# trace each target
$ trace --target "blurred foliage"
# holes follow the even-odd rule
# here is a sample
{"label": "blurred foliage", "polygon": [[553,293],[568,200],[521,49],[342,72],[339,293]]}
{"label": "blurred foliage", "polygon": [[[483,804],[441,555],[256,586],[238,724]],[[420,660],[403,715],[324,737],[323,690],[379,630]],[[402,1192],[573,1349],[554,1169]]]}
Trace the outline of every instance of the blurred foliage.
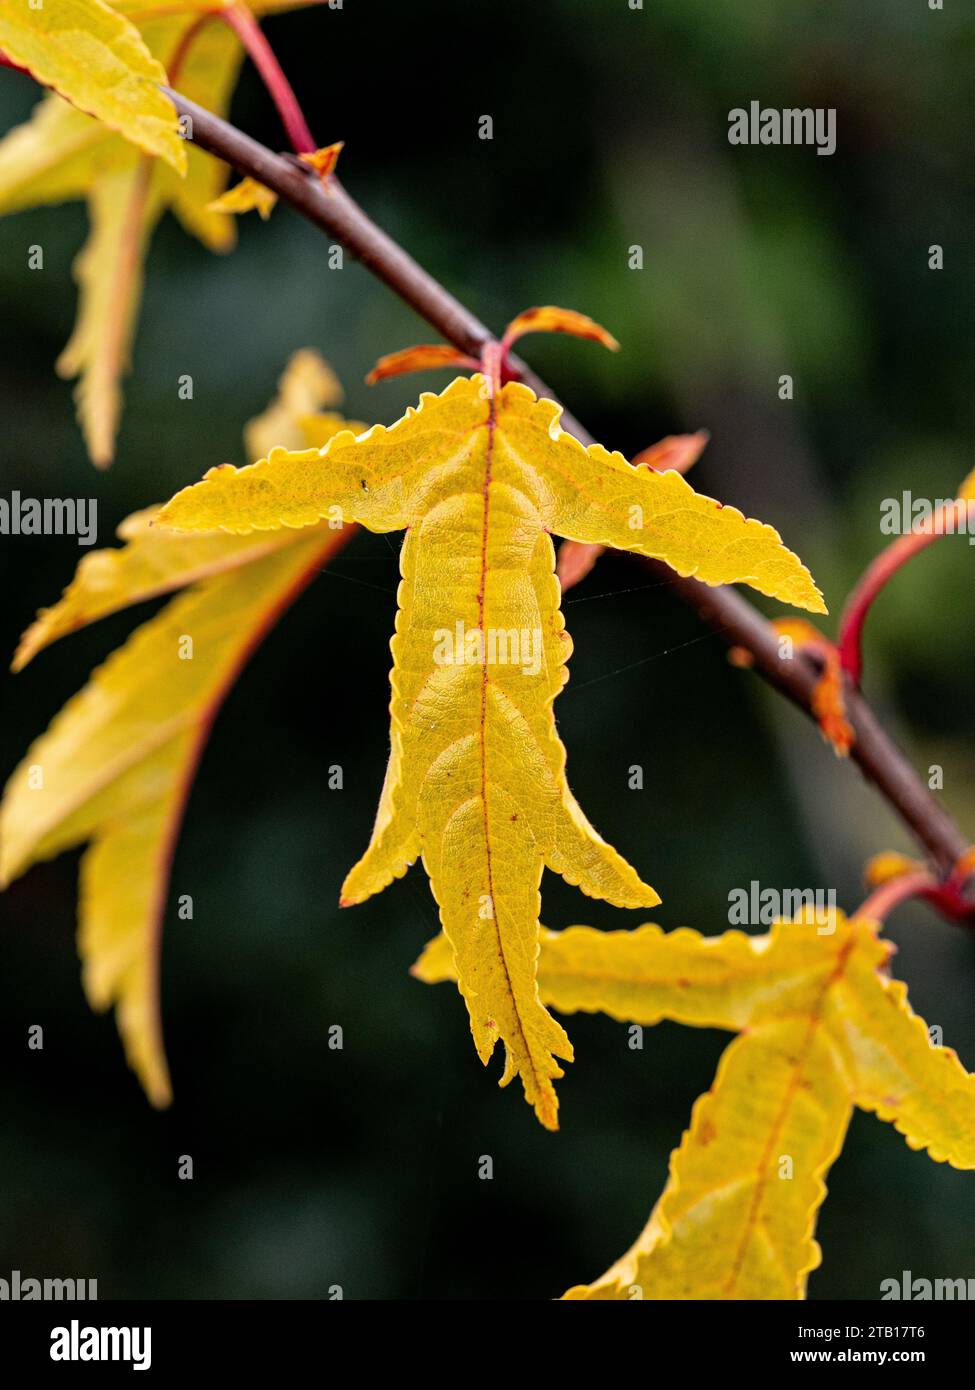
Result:
{"label": "blurred foliage", "polygon": [[[713,439],[695,473],[696,486],[772,521],[812,566],[836,616],[851,581],[881,545],[880,504],[889,495],[949,496],[971,464],[975,87],[975,19],[963,9],[815,0],[655,0],[636,12],[623,0],[500,0],[490,7],[346,1],[344,8],[284,16],[266,26],[320,140],[346,139],[340,174],[367,209],[492,326],[530,304],[552,302],[590,312],[623,342],[618,357],[566,339],[529,340],[525,353],[604,443],[631,453],[666,433],[707,426]],[[460,1000],[412,981],[406,970],[437,921],[418,871],[367,906],[339,913],[337,887],[368,838],[386,755],[389,648],[397,575],[394,542],[364,535],[319,581],[257,655],[215,726],[177,853],[164,949],[164,1012],[177,1098],[171,1113],[151,1113],[125,1067],[111,1021],[87,1014],[73,949],[76,856],[34,870],[3,898],[0,1272],[97,1277],[102,1297],[325,1297],[335,1283],[350,1297],[547,1297],[601,1272],[638,1234],[697,1094],[708,1086],[724,1038],[663,1024],[630,1052],[625,1028],[602,1018],[576,1018],[560,1136],[543,1134],[514,1089],[502,1094],[473,1057]],[[83,237],[83,210],[69,205],[0,221],[4,437],[1,494],[97,496],[102,544],[123,516],[241,454],[241,424],[265,403],[292,348],[316,345],[347,382],[352,413],[389,422],[416,395],[414,380],[360,384],[378,355],[431,335],[360,267],[329,271],[323,237],[288,211],[242,220],[237,253],[214,259],[167,221],[155,238],[116,468],[103,477],[87,464],[67,388],[51,371],[75,312],[70,266]],[[636,565],[608,557],[565,605],[577,652],[557,711],[573,786],[592,819],[663,894],[660,923],[723,930],[730,889],[745,885],[834,887],[843,906],[859,902],[861,860],[884,846],[911,847],[892,817],[803,720],[726,662],[722,643]],[[944,764],[946,803],[975,834],[971,548],[962,539],[932,548],[890,587],[867,628],[867,685],[920,765]],[[892,1129],[858,1115],[819,1224],[826,1264],[810,1283],[812,1297],[876,1298],[885,1276],[975,1277],[975,1184],[911,1151]],[[892,931],[915,1006],[975,1068],[975,942],[915,907],[898,913]],[[66,641],[4,686],[3,772],[132,623],[120,617]],[[68,580],[80,552],[66,539],[3,539],[3,649]],[[837,108],[838,152],[727,145],[727,112],[750,102]],[[635,925],[641,918],[594,903],[546,875],[545,924]],[[283,143],[267,98],[249,69],[233,104],[236,123],[276,147]],[[0,124],[22,120],[36,97],[26,77],[0,73]],[[175,894],[193,894],[194,921],[176,920]],[[45,1051],[27,1052],[26,1028],[44,1024]],[[44,245],[44,272],[27,271],[27,245]],[[795,375],[796,400],[778,400],[780,374]],[[326,789],[331,763],[345,768],[345,791]],[[194,1155],[194,1182],[176,1180],[182,1153]],[[945,270],[927,269],[930,244],[945,246]],[[477,1180],[479,1155],[494,1156],[494,1181]],[[643,793],[626,788],[633,763],[646,769]],[[194,376],[193,402],[176,398],[182,373]],[[494,116],[494,141],[476,138],[483,113]],[[644,247],[644,271],[626,268],[631,245]],[[345,1028],[344,1051],[327,1047],[333,1023]]]}

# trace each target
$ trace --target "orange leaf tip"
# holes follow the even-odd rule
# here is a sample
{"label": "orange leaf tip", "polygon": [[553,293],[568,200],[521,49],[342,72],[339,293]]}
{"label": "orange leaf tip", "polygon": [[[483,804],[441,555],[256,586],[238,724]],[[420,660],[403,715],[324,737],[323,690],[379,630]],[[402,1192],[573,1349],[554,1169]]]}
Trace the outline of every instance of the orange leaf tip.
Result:
{"label": "orange leaf tip", "polygon": [[207,205],[207,211],[220,213],[237,215],[256,210],[263,221],[268,219],[278,200],[277,194],[253,178],[245,177]]}
{"label": "orange leaf tip", "polygon": [[896,851],[883,851],[871,857],[867,862],[864,869],[864,880],[869,887],[876,887],[910,873],[917,873],[925,867],[920,861]]}
{"label": "orange leaf tip", "polygon": [[963,881],[968,877],[975,873],[975,845],[964,853],[958,860],[954,870],[954,876]]}
{"label": "orange leaf tip", "polygon": [[701,430],[690,434],[668,436],[637,454],[632,460],[633,466],[644,466],[659,472],[670,470],[685,474],[697,461],[710,439],[709,431]]}
{"label": "orange leaf tip", "polygon": [[619,350],[619,343],[608,331],[584,314],[554,306],[539,306],[525,310],[509,323],[501,342],[503,354],[507,352],[515,341],[525,334],[539,332],[564,333],[599,343],[613,351]]}
{"label": "orange leaf tip", "polygon": [[340,141],[317,150],[300,154],[298,158],[317,172],[322,182],[334,172],[340,153],[344,147],[344,142]]}
{"label": "orange leaf tip", "polygon": [[466,370],[479,371],[482,365],[474,358],[447,344],[435,345],[419,345],[401,350],[381,357],[364,380],[371,385],[385,379],[417,371],[451,367],[458,367]]}
{"label": "orange leaf tip", "polygon": [[[806,649],[819,657],[822,662],[821,674],[811,694],[810,707],[824,737],[831,745],[838,757],[847,757],[855,739],[855,732],[846,715],[845,696],[842,665],[837,647],[805,619],[784,618],[773,621],[772,625],[779,637],[793,644],[792,651]],[[791,651],[779,649],[784,660],[789,658]]]}

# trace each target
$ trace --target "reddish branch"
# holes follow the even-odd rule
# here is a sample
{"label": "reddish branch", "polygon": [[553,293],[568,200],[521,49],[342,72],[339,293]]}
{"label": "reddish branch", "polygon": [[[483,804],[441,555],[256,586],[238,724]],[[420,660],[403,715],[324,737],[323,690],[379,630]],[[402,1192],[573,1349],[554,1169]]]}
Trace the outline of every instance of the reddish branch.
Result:
{"label": "reddish branch", "polygon": [[[193,142],[246,175],[259,180],[346,249],[462,353],[479,358],[486,343],[494,341],[488,329],[369,218],[333,176],[324,183],[291,156],[278,155],[173,90],[167,91],[181,115],[191,117]],[[848,682],[845,705],[856,736],[851,756],[924,848],[942,878],[947,877],[970,844],[888,734],[862,694]],[[819,673],[815,660],[801,653],[783,660],[776,632],[752,604],[731,588],[709,588],[692,579],[681,579],[660,562],[647,562],[729,645],[743,647],[751,653],[755,669],[774,687],[812,717],[811,701]],[[553,391],[513,355],[508,361],[510,372],[540,395],[555,399]],[[569,413],[563,414],[562,425],[586,445],[592,438]]]}
{"label": "reddish branch", "polygon": [[314,152],[316,145],[294,92],[260,26],[246,5],[237,3],[216,12],[236,33],[258,71],[267,90],[275,104],[293,149],[297,154]]}
{"label": "reddish branch", "polygon": [[875,600],[896,573],[915,555],[942,537],[965,529],[972,503],[963,499],[956,499],[944,505],[930,522],[898,538],[876,557],[850,595],[840,622],[837,643],[843,668],[858,686],[862,676],[862,634],[866,618]]}

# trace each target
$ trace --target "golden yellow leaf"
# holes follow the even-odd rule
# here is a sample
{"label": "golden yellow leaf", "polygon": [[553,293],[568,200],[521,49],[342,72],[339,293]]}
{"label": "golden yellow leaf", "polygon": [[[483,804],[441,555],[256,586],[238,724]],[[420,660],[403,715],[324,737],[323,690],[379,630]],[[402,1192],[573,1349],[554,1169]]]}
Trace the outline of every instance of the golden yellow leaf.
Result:
{"label": "golden yellow leaf", "polygon": [[34,109],[30,120],[10,131],[0,142],[0,214],[12,213],[26,207],[53,204],[85,196],[94,178],[103,170],[112,151],[130,153],[123,142],[103,125],[52,93],[42,99]]}
{"label": "golden yellow leaf", "polygon": [[112,460],[122,400],[120,385],[121,374],[128,369],[135,320],[141,295],[143,259],[146,243],[163,209],[158,184],[154,188],[152,163],[144,156],[120,165],[94,179],[88,194],[92,231],[74,266],[79,290],[79,313],[72,336],[57,361],[57,373],[66,378],[80,377],[75,393],[78,416],[92,461],[99,467],[106,467]]}
{"label": "golden yellow leaf", "polygon": [[[209,210],[214,190],[227,173],[196,149],[192,149],[186,180],[177,179],[166,167],[146,158],[134,158],[115,141],[115,150],[102,150],[105,172],[95,172],[87,188],[92,232],[75,266],[80,295],[77,326],[56,367],[61,375],[79,378],[76,396],[80,421],[92,461],[101,468],[112,462],[121,406],[120,377],[128,368],[140,297],[145,249],[159,216],[170,206],[187,228],[214,250],[227,250],[233,241],[233,221]],[[202,30],[182,68],[180,82],[186,94],[220,112],[227,104],[241,59],[239,40],[221,24]],[[152,44],[163,52],[178,53],[187,21],[170,19],[150,30]],[[0,174],[4,166],[0,146]]]}
{"label": "golden yellow leaf", "polygon": [[593,444],[588,450],[559,428],[560,407],[515,382],[504,386],[492,402],[482,376],[458,379],[439,396],[424,392],[419,406],[388,430],[378,425],[358,442],[337,435],[322,456],[312,451],[273,458],[241,471],[219,468],[167,505],[165,523],[181,529],[255,530],[312,524],[338,504],[351,517],[380,532],[401,529],[423,519],[439,485],[445,493],[457,478],[479,482],[482,493],[487,463],[497,487],[520,490],[544,529],[575,539],[593,540],[661,560],[681,574],[711,585],[744,581],[764,594],[813,612],[827,611],[807,569],[784,545],[774,529],[696,492],[676,472],[656,473],[633,467],[621,456]]}
{"label": "golden yellow leaf", "polygon": [[171,1095],[162,1039],[159,999],[159,945],[171,854],[187,794],[208,732],[230,684],[268,629],[352,534],[353,528],[318,527],[251,538],[182,535],[151,525],[156,508],[130,516],[118,531],[125,545],[86,556],[58,605],[42,613],[23,638],[14,664],[18,670],[48,643],[123,607],[186,586],[193,586],[143,626],[92,677],[31,748],[7,785],[0,813],[0,883],[4,886],[34,863],[75,845],[89,843],[82,861],[78,940],[86,994],[94,1009],[114,1007],[128,1058],[154,1105],[166,1105]]}
{"label": "golden yellow leaf", "polygon": [[306,164],[317,173],[321,181],[325,183],[336,168],[339,157],[344,146],[344,142],[340,141],[315,150],[301,153],[298,157],[300,161]]}
{"label": "golden yellow leaf", "polygon": [[158,88],[167,81],[165,70],[149,50],[134,23],[100,0],[52,0],[40,7],[7,2],[0,12],[0,48],[9,58],[29,70],[35,78],[151,155],[163,156],[178,172],[186,169],[186,149],[179,134],[176,110]]}
{"label": "golden yellow leaf", "polygon": [[912,1149],[924,1149],[933,1160],[964,1170],[975,1169],[975,1077],[965,1070],[953,1049],[932,1044],[926,1023],[910,1009],[905,982],[889,979],[880,972],[894,950],[889,944],[873,940],[869,948],[853,952],[836,993],[836,1008],[830,1024],[845,1066],[851,1075],[854,1103],[891,1123],[903,1134]]}
{"label": "golden yellow leaf", "polygon": [[[685,475],[697,460],[709,440],[708,431],[699,431],[690,435],[669,436],[641,451],[631,461],[634,467],[646,467],[658,472],[670,469]],[[566,540],[560,548],[557,559],[557,571],[563,594],[580,582],[589,574],[605,549],[602,545]]]}
{"label": "golden yellow leaf", "polygon": [[[112,462],[121,407],[120,379],[128,367],[141,293],[143,261],[152,231],[165,210],[171,210],[187,231],[216,253],[231,250],[236,236],[234,218],[218,204],[228,177],[228,167],[187,142],[178,139],[185,177],[157,159],[136,157],[130,144],[103,124],[51,94],[36,107],[30,120],[0,139],[0,213],[87,196],[93,230],[74,267],[79,287],[79,311],[75,330],[57,365],[62,376],[79,378],[76,394],[79,418],[92,461],[101,468]],[[146,48],[162,74],[186,96],[219,116],[226,114],[244,53],[238,35],[195,0],[155,4],[129,0],[116,7],[140,25]],[[309,0],[266,0],[251,7],[257,15],[300,7]]]}
{"label": "golden yellow leaf", "polygon": [[267,409],[246,424],[244,434],[247,457],[255,462],[267,456],[273,448],[300,449],[304,447],[321,447],[341,427],[364,430],[369,427],[359,422],[343,421],[333,413],[324,417],[326,434],[321,435],[313,417],[325,408],[339,404],[343,397],[342,388],[328,364],[312,349],[301,349],[294,353],[278,384],[277,396]]}
{"label": "golden yellow leaf", "polygon": [[564,1296],[569,1299],[795,1299],[803,1297],[808,1273],[820,1264],[820,1250],[812,1235],[816,1213],[825,1195],[824,1175],[842,1147],[852,1107],[829,1041],[800,1020],[782,1019],[734,1041],[723,1055],[713,1087],[695,1105],[690,1129],[672,1159],[669,1183],[643,1234],[628,1254],[595,1285],[574,1287]]}
{"label": "golden yellow leaf", "polygon": [[382,356],[366,376],[366,382],[371,385],[388,378],[419,371],[452,368],[479,370],[479,362],[449,344],[430,345],[418,345]]}
{"label": "golden yellow leaf", "polygon": [[[589,824],[565,781],[565,751],[556,733],[551,704],[566,680],[571,644],[561,615],[550,532],[603,541],[654,556],[711,584],[744,579],[766,592],[818,610],[823,603],[808,573],[771,529],[697,494],[675,474],[653,474],[595,446],[587,450],[558,428],[559,407],[514,383],[491,395],[482,376],[456,380],[440,397],[428,394],[391,429],[376,426],[358,438],[342,432],[320,451],[272,451],[268,459],[241,471],[223,465],[166,504],[158,523],[189,531],[221,528],[236,535],[303,527],[333,515],[381,532],[409,527],[401,558],[400,612],[393,642],[391,754],[372,841],[342,887],[342,903],[356,903],[383,889],[421,854],[453,949],[478,1055],[486,1063],[500,1038],[507,1049],[502,1085],[518,1074],[542,1124],[556,1127],[558,1059],[571,1060],[569,1039],[538,1001],[536,973],[540,876],[545,865],[585,892],[624,907],[652,906],[658,896]],[[638,508],[641,528],[628,524]]]}
{"label": "golden yellow leaf", "polygon": [[[734,930],[709,939],[685,928],[668,933],[651,924],[630,932],[601,933],[585,926],[540,933],[539,984],[541,999],[561,1013],[602,1011],[618,1020],[649,1026],[663,1020],[739,1032],[721,1059],[713,1088],[696,1102],[690,1128],[672,1157],[668,1185],[635,1246],[600,1279],[567,1292],[569,1299],[791,1299],[804,1297],[808,1274],[821,1262],[813,1231],[828,1168],[839,1153],[854,1105],[895,1124],[911,1145],[959,1168],[975,1169],[975,1081],[950,1049],[932,1045],[925,1024],[909,1008],[904,984],[886,975],[893,946],[879,938],[877,924],[828,912],[793,923],[777,923],[766,936],[750,937]],[[442,934],[429,943],[412,972],[427,983],[457,978],[450,944]]]}
{"label": "golden yellow leaf", "polygon": [[[95,551],[81,558],[75,576],[54,608],[42,609],[34,623],[24,632],[11,669],[21,671],[39,652],[58,639],[125,607],[211,578],[231,568],[249,564],[281,549],[294,538],[288,533],[232,538],[222,533],[176,536],[151,524],[159,509],[155,506],[129,516],[117,530],[124,547]],[[177,546],[164,543],[176,539],[182,543]]]}
{"label": "golden yellow leaf", "polygon": [[883,851],[871,857],[865,866],[864,879],[869,886],[875,887],[910,873],[915,873],[924,869],[923,862],[905,855],[898,851]]}
{"label": "golden yellow leaf", "polygon": [[[149,622],[99,670],[32,747],[6,787],[0,822],[0,883],[5,885],[31,864],[90,840],[82,865],[79,944],[86,994],[96,1010],[117,1004],[119,1027],[129,1059],[154,1104],[167,1104],[170,1093],[159,1024],[157,957],[165,888],[174,838],[200,747],[219,703],[250,651],[282,609],[318,571],[341,542],[344,533],[323,528],[246,567],[229,570],[177,600]],[[180,659],[181,643],[193,640],[193,660]]]}
{"label": "golden yellow leaf", "polygon": [[278,200],[277,194],[256,180],[246,176],[207,205],[209,211],[227,214],[240,214],[257,210],[262,220],[267,221]]}
{"label": "golden yellow leaf", "polygon": [[587,315],[555,306],[540,306],[527,309],[518,315],[507,326],[502,342],[506,348],[523,336],[530,333],[562,333],[596,342],[615,352],[619,349],[619,344],[611,334]]}

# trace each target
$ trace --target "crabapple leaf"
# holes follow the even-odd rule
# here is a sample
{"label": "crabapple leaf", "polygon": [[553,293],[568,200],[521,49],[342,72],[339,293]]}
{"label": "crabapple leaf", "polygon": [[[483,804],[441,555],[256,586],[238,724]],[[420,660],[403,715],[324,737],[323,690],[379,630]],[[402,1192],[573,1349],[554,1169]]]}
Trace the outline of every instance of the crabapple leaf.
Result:
{"label": "crabapple leaf", "polygon": [[[558,428],[559,408],[516,383],[491,393],[483,376],[459,378],[439,396],[428,394],[393,427],[336,434],[323,450],[271,451],[267,459],[240,471],[223,465],[167,503],[157,522],[184,531],[222,529],[238,536],[306,527],[335,512],[380,533],[407,527],[393,656],[391,754],[371,843],[342,888],[343,904],[359,903],[387,886],[421,855],[453,950],[478,1056],[486,1063],[500,1038],[507,1050],[502,1085],[518,1075],[541,1123],[556,1128],[558,1059],[571,1060],[568,1037],[539,1001],[537,989],[539,882],[546,866],[589,895],[626,907],[653,906],[658,896],[590,825],[569,789],[551,706],[566,679],[571,644],[561,612],[550,532],[621,545],[658,558],[711,584],[745,580],[770,594],[818,611],[823,602],[809,574],[772,529],[696,493],[677,475],[638,469],[595,445],[588,450]],[[640,511],[640,529],[628,524],[634,507]]]}
{"label": "crabapple leaf", "polygon": [[[975,1080],[949,1048],[932,1045],[924,1022],[909,1008],[906,986],[887,974],[894,946],[880,937],[877,924],[833,911],[774,926],[766,936],[750,937],[735,930],[710,938],[684,928],[667,933],[653,925],[605,934],[584,926],[540,934],[539,986],[542,999],[561,1013],[602,1012],[617,1020],[648,1026],[666,1019],[693,1026],[724,1028],[738,1033],[719,1063],[715,1084],[695,1104],[690,1127],[671,1159],[669,1181],[643,1233],[629,1252],[594,1284],[576,1286],[565,1295],[571,1299],[792,1299],[804,1297],[808,1274],[821,1262],[814,1231],[828,1169],[839,1153],[855,1105],[893,1123],[912,1147],[961,1169],[975,1169]],[[428,944],[412,972],[426,983],[456,978],[456,968],[448,940],[442,934]]]}
{"label": "crabapple leaf", "polygon": [[224,192],[207,206],[210,212],[241,214],[256,210],[263,221],[268,220],[278,200],[276,193],[251,177],[245,177]]}
{"label": "crabapple leaf", "polygon": [[[321,415],[323,411],[340,403],[344,392],[329,366],[314,349],[300,349],[293,354],[279,382],[277,395],[267,409],[248,423],[244,431],[245,450],[249,459],[259,461],[275,447],[298,449],[311,446],[320,447],[336,432],[335,425],[361,432],[368,428],[366,424],[344,420],[336,414]],[[321,435],[320,428],[324,421],[326,432]]]}
{"label": "crabapple leaf", "polygon": [[[671,469],[684,475],[697,460],[709,440],[709,432],[699,431],[693,434],[667,437],[637,454],[632,460],[633,467],[646,467],[658,472]],[[565,540],[559,550],[557,560],[557,571],[563,594],[587,577],[606,548],[604,545]]]}
{"label": "crabapple leaf", "polygon": [[[150,525],[156,508],[130,516],[118,531],[124,546],[87,555],[58,605],[42,612],[23,638],[14,665],[18,670],[52,641],[131,604],[178,589],[185,589],[112,655],[36,741],[9,780],[0,809],[0,884],[5,886],[32,864],[79,844],[89,845],[82,859],[78,941],[86,996],[96,1010],[114,1006],[127,1057],[154,1105],[168,1104],[171,1090],[162,1037],[159,991],[159,946],[172,851],[196,765],[219,706],[247,658],[273,624],[347,540],[355,528],[322,524],[305,531],[241,538],[226,535],[188,536]],[[291,425],[280,404],[276,415],[284,429]],[[301,407],[311,406],[314,396],[306,393]],[[334,431],[347,423],[332,417]]]}
{"label": "crabapple leaf", "polygon": [[[232,250],[237,235],[233,216],[214,205],[227,184],[228,168],[176,134],[176,114],[168,100],[157,93],[172,117],[181,173],[150,154],[142,155],[110,127],[50,93],[37,105],[29,120],[0,139],[0,214],[77,198],[88,200],[91,232],[74,265],[80,304],[74,331],[56,366],[62,377],[77,378],[76,399],[79,420],[91,460],[100,468],[112,463],[122,404],[120,380],[128,369],[141,296],[143,263],[154,228],[166,210],[172,211],[186,231],[215,253]],[[227,25],[214,20],[200,25],[200,9],[218,9],[189,0],[153,7],[132,0],[115,8],[138,19],[148,58],[158,70],[156,81],[170,80],[185,96],[218,115],[226,114],[244,53],[239,38]],[[261,0],[249,7],[258,15],[301,7],[308,0]]]}
{"label": "crabapple leaf", "polygon": [[165,158],[180,174],[186,170],[186,150],[179,133],[176,109],[158,88],[166,81],[166,72],[147,46],[136,25],[101,0],[60,0],[40,6],[7,3],[0,12],[0,50],[43,84],[147,153]]}

